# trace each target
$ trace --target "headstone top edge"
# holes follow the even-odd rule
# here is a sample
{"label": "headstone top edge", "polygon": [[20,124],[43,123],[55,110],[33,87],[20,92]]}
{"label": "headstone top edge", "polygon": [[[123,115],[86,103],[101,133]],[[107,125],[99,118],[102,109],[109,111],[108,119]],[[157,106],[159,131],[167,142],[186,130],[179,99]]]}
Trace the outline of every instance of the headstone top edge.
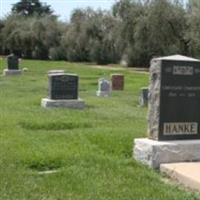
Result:
{"label": "headstone top edge", "polygon": [[163,57],[154,58],[151,60],[155,60],[153,61],[157,60],[162,61],[160,60],[165,60],[180,61],[187,61],[200,62],[200,60],[198,59],[197,59],[190,57],[185,56],[177,54],[178,55],[174,55]]}
{"label": "headstone top edge", "polygon": [[111,74],[111,76],[123,76],[123,74],[121,73],[115,73]]}
{"label": "headstone top edge", "polygon": [[60,72],[58,73],[52,73],[48,74],[49,77],[54,76],[61,76],[65,75],[70,76],[74,76],[78,77],[78,75],[77,74],[67,73],[63,72],[65,73]]}

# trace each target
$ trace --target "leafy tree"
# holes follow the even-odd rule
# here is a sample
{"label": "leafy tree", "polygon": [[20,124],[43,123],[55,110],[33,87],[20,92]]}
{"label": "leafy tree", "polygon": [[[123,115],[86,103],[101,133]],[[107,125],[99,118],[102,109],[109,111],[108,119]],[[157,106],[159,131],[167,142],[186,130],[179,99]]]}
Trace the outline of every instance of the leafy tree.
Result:
{"label": "leafy tree", "polygon": [[91,61],[100,64],[117,63],[121,60],[125,60],[128,66],[148,66],[149,60],[153,57],[179,53],[196,57],[200,57],[200,0],[189,0],[186,8],[182,0],[120,0],[115,3],[113,7],[112,12],[99,10],[94,10],[90,8],[84,9],[77,9],[72,13],[70,23],[65,23],[59,22],[56,16],[52,15],[50,7],[39,2],[39,0],[22,0],[13,6],[11,15],[0,21],[0,53],[7,53],[8,50],[12,51],[15,50],[25,57],[30,58],[49,59],[66,59],[70,61]]}
{"label": "leafy tree", "polygon": [[21,0],[21,1],[13,5],[12,10],[13,14],[16,14],[24,16],[33,16],[35,14],[42,16],[41,15],[47,14],[51,15],[53,11],[51,9],[49,5],[43,4],[38,0]]}
{"label": "leafy tree", "polygon": [[4,26],[4,21],[2,20],[0,20],[0,54],[4,53],[3,52],[3,41],[2,30]]}
{"label": "leafy tree", "polygon": [[188,2],[187,9],[187,17],[189,29],[186,30],[186,32],[189,42],[190,40],[189,46],[190,50],[190,54],[193,56],[200,58],[200,1],[198,0],[191,0]]}
{"label": "leafy tree", "polygon": [[10,16],[5,22],[5,26],[2,30],[2,34],[4,38],[4,46],[11,51],[16,50],[22,55],[27,58],[32,58],[47,59],[49,54],[49,49],[60,45],[61,31],[60,25],[55,17],[49,16],[48,15],[41,18],[35,16],[27,18],[22,16]]}
{"label": "leafy tree", "polygon": [[167,0],[152,0],[149,4],[145,6],[145,11],[142,17],[138,20],[134,34],[135,42],[133,49],[134,49],[133,55],[135,55],[135,59],[134,61],[140,65],[147,65],[150,59],[155,56],[161,56],[180,53],[184,54],[188,54],[188,46],[189,42],[186,38],[184,32],[186,28],[186,16],[184,10],[180,4],[173,4]]}

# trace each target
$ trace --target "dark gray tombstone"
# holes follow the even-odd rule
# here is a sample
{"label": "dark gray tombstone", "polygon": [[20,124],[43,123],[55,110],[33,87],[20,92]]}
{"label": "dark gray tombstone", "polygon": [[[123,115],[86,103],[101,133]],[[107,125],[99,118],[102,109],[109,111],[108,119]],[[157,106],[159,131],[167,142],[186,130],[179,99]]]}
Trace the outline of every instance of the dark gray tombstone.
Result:
{"label": "dark gray tombstone", "polygon": [[147,106],[148,104],[148,97],[149,91],[148,87],[142,87],[140,91],[139,100],[139,105],[142,106]]}
{"label": "dark gray tombstone", "polygon": [[151,139],[160,140],[196,139],[200,139],[200,60],[178,55],[174,55],[176,56],[163,57],[151,60],[150,74],[149,107],[149,114],[148,118],[149,124],[149,136]]}
{"label": "dark gray tombstone", "polygon": [[67,100],[72,99],[78,99],[78,79],[79,79],[77,75],[73,74],[61,73],[57,73],[59,74],[49,74],[49,98],[54,100],[63,99]]}
{"label": "dark gray tombstone", "polygon": [[18,70],[19,68],[19,61],[17,56],[13,54],[9,54],[11,55],[7,56],[7,66],[8,70]]}

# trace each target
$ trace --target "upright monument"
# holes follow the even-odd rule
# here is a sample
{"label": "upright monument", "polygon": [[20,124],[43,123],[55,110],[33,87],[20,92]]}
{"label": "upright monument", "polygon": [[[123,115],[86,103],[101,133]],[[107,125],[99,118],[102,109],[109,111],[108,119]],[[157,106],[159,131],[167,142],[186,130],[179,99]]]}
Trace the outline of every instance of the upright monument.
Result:
{"label": "upright monument", "polygon": [[120,74],[112,74],[111,76],[112,86],[112,90],[124,90],[124,75]]}
{"label": "upright monument", "polygon": [[98,81],[98,89],[96,93],[97,96],[106,97],[108,97],[111,93],[111,85],[110,81],[104,78],[100,78]]}
{"label": "upright monument", "polygon": [[48,108],[49,107],[58,107],[75,108],[80,109],[84,108],[85,104],[83,100],[78,97],[78,86],[79,78],[76,74],[58,73],[49,73],[48,76],[49,80],[48,93],[48,98],[43,98],[41,103],[42,107]]}
{"label": "upright monument", "polygon": [[4,69],[3,73],[5,76],[10,75],[19,75],[23,72],[19,69],[19,61],[18,56],[17,56],[13,53],[11,53],[11,54],[7,56],[7,69]]}
{"label": "upright monument", "polygon": [[148,125],[148,139],[135,139],[134,156],[137,159],[157,169],[161,163],[180,162],[185,161],[200,160],[200,84],[200,60],[195,59],[179,55],[157,58],[156,58],[151,61],[150,72],[149,100]]}

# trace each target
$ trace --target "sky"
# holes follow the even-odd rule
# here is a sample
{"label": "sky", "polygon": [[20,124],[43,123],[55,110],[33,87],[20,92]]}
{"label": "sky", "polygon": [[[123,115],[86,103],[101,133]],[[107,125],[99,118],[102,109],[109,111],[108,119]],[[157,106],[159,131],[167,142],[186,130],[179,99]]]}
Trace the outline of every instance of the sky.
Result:
{"label": "sky", "polygon": [[[47,5],[50,5],[51,7],[55,12],[54,11],[55,14],[60,16],[59,18],[63,21],[67,21],[70,19],[70,15],[72,11],[76,8],[85,8],[89,6],[95,9],[101,8],[102,9],[110,9],[112,6],[116,1],[117,0],[40,0],[40,2],[47,3]],[[5,16],[11,11],[12,5],[13,4],[20,1],[21,0],[0,0],[0,18],[4,17]]]}

